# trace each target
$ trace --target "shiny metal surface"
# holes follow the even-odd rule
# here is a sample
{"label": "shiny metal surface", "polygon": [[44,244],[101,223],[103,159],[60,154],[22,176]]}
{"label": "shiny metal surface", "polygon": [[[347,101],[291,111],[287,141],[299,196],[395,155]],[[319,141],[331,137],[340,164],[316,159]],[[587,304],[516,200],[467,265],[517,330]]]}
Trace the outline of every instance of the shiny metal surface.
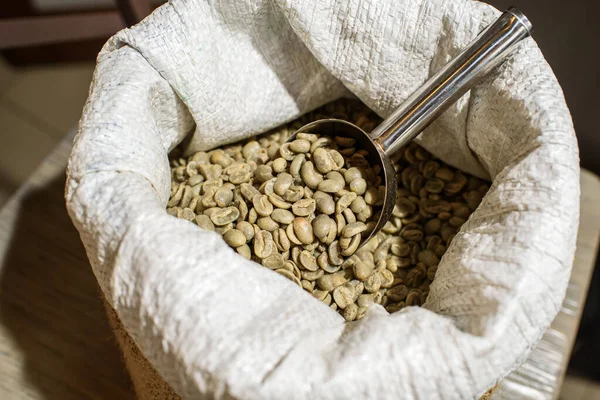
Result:
{"label": "shiny metal surface", "polygon": [[369,134],[358,127],[346,121],[335,119],[326,119],[313,122],[301,128],[289,138],[288,142],[294,140],[297,133],[308,132],[351,137],[357,139],[363,149],[369,150],[372,165],[381,164],[386,189],[383,207],[375,228],[369,236],[362,241],[361,246],[382,229],[391,216],[395,201],[397,185],[396,175],[390,160],[391,156],[421,132],[445,110],[456,101],[514,50],[519,42],[530,35],[533,27],[526,17],[516,8],[512,7],[506,11],[493,23],[481,32],[476,39],[455,58],[434,75],[406,100],[401,106]]}
{"label": "shiny metal surface", "polygon": [[397,150],[409,143],[444,111],[468,91],[484,76],[500,63],[506,56],[512,52],[520,41],[530,35],[532,26],[524,15],[515,8],[510,8],[499,17],[494,23],[489,26],[466,48],[455,58],[447,64],[414,93],[380,125],[371,132],[370,137],[378,142],[388,155],[394,154]]}

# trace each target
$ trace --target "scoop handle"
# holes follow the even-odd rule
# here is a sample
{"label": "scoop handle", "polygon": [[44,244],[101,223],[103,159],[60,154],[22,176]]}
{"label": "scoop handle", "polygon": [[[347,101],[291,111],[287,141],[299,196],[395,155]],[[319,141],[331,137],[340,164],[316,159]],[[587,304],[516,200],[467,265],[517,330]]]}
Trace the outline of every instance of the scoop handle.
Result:
{"label": "scoop handle", "polygon": [[475,40],[416,91],[395,111],[376,128],[370,133],[370,137],[380,145],[386,154],[390,156],[407,144],[421,132],[451,105],[470,89],[485,75],[498,65],[508,55],[515,49],[520,41],[530,36],[533,27],[526,16],[514,7],[510,7],[493,23],[483,30]]}

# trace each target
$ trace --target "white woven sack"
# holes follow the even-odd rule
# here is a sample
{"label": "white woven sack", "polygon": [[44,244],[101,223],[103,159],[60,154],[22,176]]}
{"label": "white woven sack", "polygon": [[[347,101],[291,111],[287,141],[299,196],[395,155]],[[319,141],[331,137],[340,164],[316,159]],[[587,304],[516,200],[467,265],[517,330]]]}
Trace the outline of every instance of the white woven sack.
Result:
{"label": "white woven sack", "polygon": [[235,254],[218,235],[166,214],[165,208],[171,187],[167,153],[190,133],[190,152],[236,141],[266,130],[350,92],[384,117],[498,16],[498,11],[482,3],[464,0],[269,0],[234,0],[218,2],[172,0],[134,28],[119,32],[102,50],[69,164],[66,198],[71,217],[80,232],[99,284],[137,345],[164,378],[183,398],[298,399],[463,399],[478,396],[517,366],[553,320],[565,292],[573,257],[578,221],[579,170],[577,146],[571,119],[559,85],[533,40],[529,39],[500,69],[469,93],[420,136],[421,144],[445,161],[493,182],[490,191],[454,240],[441,262],[426,305],[389,315],[381,306],[372,307],[364,320],[347,325],[339,315],[288,280]]}

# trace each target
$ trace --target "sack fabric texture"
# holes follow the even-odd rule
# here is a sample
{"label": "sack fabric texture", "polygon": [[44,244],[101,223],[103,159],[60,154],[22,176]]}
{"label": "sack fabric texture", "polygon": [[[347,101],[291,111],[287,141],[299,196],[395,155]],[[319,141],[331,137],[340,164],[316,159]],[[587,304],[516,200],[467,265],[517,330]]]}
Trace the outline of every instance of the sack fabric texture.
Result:
{"label": "sack fabric texture", "polygon": [[176,393],[184,398],[289,399],[461,399],[478,397],[522,362],[559,310],[566,289],[573,259],[579,212],[579,179],[578,150],[572,122],[559,85],[535,42],[528,38],[513,56],[454,105],[417,139],[423,146],[444,161],[492,182],[490,190],[455,238],[441,262],[426,304],[389,315],[381,306],[372,306],[363,321],[346,324],[341,316],[285,278],[234,253],[217,234],[166,214],[171,185],[168,152],[185,139],[189,154],[256,135],[342,96],[355,96],[384,118],[500,14],[494,7],[468,0],[233,0],[220,2],[171,0],[139,24],[116,34],[102,49],[69,163],[66,198],[69,214],[80,233],[96,276],[106,299],[141,352]]}

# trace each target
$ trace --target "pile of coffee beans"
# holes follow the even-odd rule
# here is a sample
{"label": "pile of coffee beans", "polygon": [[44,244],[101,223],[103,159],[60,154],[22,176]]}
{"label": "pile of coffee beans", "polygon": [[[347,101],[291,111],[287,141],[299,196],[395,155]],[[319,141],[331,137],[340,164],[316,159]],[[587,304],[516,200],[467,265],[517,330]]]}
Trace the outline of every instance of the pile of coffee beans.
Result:
{"label": "pile of coffee beans", "polygon": [[300,132],[289,144],[285,142],[295,131],[307,123],[324,118],[340,118],[356,124],[369,133],[380,121],[379,117],[358,101],[339,100],[261,136],[183,158],[178,148],[171,153],[172,188],[167,210],[171,215],[191,221],[201,228],[215,231],[238,253],[292,280],[315,297],[339,312],[348,321],[361,319],[371,304],[381,304],[390,312],[425,302],[440,260],[455,234],[477,206],[489,187],[485,182],[461,172],[437,160],[421,147],[413,143],[402,150],[394,162],[399,184],[392,218],[380,232],[359,248],[362,242],[372,231],[379,216],[384,194],[380,166],[369,164],[366,151],[356,147],[354,139]]}

